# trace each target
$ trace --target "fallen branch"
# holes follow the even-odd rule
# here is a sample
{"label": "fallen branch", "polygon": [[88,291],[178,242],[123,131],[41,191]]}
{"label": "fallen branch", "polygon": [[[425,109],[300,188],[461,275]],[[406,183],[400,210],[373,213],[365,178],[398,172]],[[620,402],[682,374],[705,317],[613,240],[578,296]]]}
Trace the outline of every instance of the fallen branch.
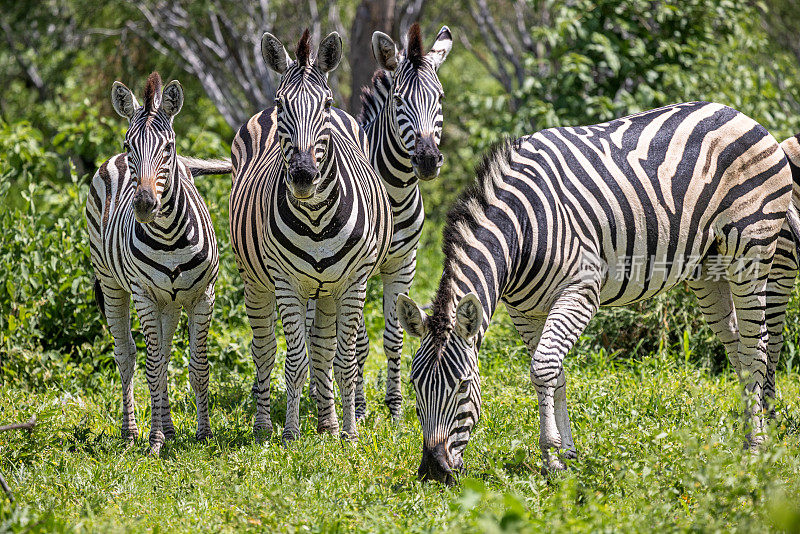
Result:
{"label": "fallen branch", "polygon": [[23,423],[16,423],[4,426],[0,426],[0,432],[2,432],[19,429],[31,430],[35,427],[36,421],[35,415],[27,422]]}
{"label": "fallen branch", "polygon": [[[28,422],[22,423],[16,423],[4,426],[0,426],[0,433],[12,430],[24,429],[31,431],[35,426],[36,422],[36,418],[34,414]],[[8,497],[10,502],[13,504],[15,500],[12,492],[1,472],[0,473],[0,485]]]}

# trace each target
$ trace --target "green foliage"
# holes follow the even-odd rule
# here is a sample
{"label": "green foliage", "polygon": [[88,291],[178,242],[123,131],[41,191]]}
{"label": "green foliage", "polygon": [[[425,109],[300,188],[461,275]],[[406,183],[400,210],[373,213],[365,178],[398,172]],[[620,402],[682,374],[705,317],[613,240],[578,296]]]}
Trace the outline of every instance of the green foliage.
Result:
{"label": "green foliage", "polygon": [[532,39],[542,47],[539,53],[525,53],[519,59],[524,67],[524,76],[510,94],[503,93],[488,96],[466,92],[462,98],[469,112],[469,127],[474,140],[483,146],[503,136],[520,136],[550,127],[597,123],[640,111],[682,101],[703,100],[715,101],[732,106],[758,120],[780,138],[800,131],[800,69],[795,59],[781,49],[774,47],[761,26],[759,13],[751,3],[744,0],[692,0],[679,2],[639,0],[582,0],[574,2],[540,0],[532,3],[552,12],[553,20],[545,24],[533,24],[529,29]]}

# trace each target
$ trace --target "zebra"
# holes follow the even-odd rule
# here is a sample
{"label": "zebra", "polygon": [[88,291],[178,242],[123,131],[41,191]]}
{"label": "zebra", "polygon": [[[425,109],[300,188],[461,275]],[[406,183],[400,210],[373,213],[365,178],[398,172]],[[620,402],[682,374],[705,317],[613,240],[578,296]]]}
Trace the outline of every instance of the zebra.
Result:
{"label": "zebra", "polygon": [[[395,313],[397,295],[409,292],[416,271],[416,253],[424,222],[424,209],[418,182],[436,178],[443,163],[443,156],[439,150],[443,123],[442,103],[445,93],[437,73],[452,47],[452,35],[447,25],[441,28],[429,52],[424,53],[419,23],[414,23],[408,31],[406,48],[403,52],[387,34],[377,31],[372,35],[372,52],[380,68],[373,77],[372,87],[362,89],[362,109],[357,119],[366,132],[372,166],[381,177],[390,199],[394,221],[392,240],[388,255],[380,269],[383,287],[384,349],[387,360],[387,370],[385,402],[393,419],[399,419],[402,400],[400,365],[403,341],[403,335]],[[363,368],[370,349],[365,329],[360,335],[357,353],[359,372],[356,388],[356,416],[360,419],[367,413],[363,385]],[[313,312],[313,306],[309,306],[309,317]],[[314,396],[314,378],[311,390]]]}
{"label": "zebra", "polygon": [[91,262],[95,273],[94,286],[95,297],[114,339],[114,355],[122,380],[122,436],[131,441],[139,436],[134,414],[133,376],[136,360],[136,349],[131,330],[129,307],[131,296],[146,339],[147,356],[146,375],[151,395],[152,419],[149,441],[152,454],[158,454],[165,440],[175,436],[168,397],[167,370],[172,341],[183,307],[188,315],[190,350],[189,380],[196,396],[197,414],[197,440],[212,437],[208,408],[209,368],[206,341],[215,298],[214,288],[219,266],[217,243],[209,212],[194,185],[193,174],[220,174],[230,172],[230,162],[181,158],[176,153],[173,120],[184,103],[184,93],[179,81],[171,81],[162,89],[162,80],[156,71],[147,78],[143,105],[139,105],[131,90],[118,81],[113,84],[111,95],[114,110],[129,121],[122,152],[102,164],[92,179],[85,212],[89,233]]}
{"label": "zebra", "polygon": [[305,30],[297,46],[296,61],[292,61],[281,42],[268,32],[262,36],[262,54],[267,65],[281,75],[274,106],[257,114],[238,130],[232,145],[233,183],[230,201],[230,229],[233,251],[244,283],[245,305],[253,333],[251,352],[256,368],[256,413],[253,432],[258,436],[271,433],[270,404],[270,376],[276,353],[276,305],[281,314],[287,345],[286,365],[287,416],[282,436],[285,443],[299,437],[299,402],[307,366],[305,324],[308,299],[316,301],[310,350],[314,377],[317,383],[318,430],[338,433],[339,427],[334,407],[331,366],[335,371],[343,403],[342,437],[356,439],[354,389],[357,372],[355,349],[357,331],[363,328],[363,309],[367,279],[378,270],[389,249],[392,225],[391,207],[384,187],[369,163],[366,135],[353,117],[334,107],[327,76],[340,62],[342,43],[336,31],[324,38],[315,58],[312,54],[309,33]]}
{"label": "zebra", "polygon": [[[698,295],[716,291],[727,296],[737,319],[736,342],[726,343],[731,360],[735,359],[747,401],[748,424],[747,447],[756,448],[763,442],[762,399],[767,363],[765,309],[770,268],[792,195],[792,178],[787,160],[775,139],[757,122],[726,106],[702,101],[667,106],[593,126],[553,128],[501,144],[487,155],[477,170],[477,182],[460,196],[448,214],[443,236],[444,269],[429,317],[405,294],[398,297],[398,318],[406,332],[423,340],[412,361],[411,377],[423,436],[423,454],[418,476],[453,484],[455,471],[463,468],[463,452],[480,415],[481,390],[476,357],[491,316],[501,299],[531,354],[530,375],[539,401],[540,443],[545,473],[566,468],[563,460],[577,457],[568,417],[563,359],[600,305],[619,306],[650,298],[685,280]],[[710,321],[718,321],[714,309],[703,309]],[[727,280],[714,279],[714,270]]]}

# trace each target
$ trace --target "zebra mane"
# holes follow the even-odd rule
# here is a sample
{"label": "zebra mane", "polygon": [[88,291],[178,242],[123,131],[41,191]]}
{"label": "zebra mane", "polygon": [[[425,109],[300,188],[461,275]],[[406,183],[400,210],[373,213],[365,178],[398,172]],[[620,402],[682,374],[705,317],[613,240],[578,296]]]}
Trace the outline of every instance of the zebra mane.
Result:
{"label": "zebra mane", "polygon": [[409,29],[407,36],[408,40],[406,50],[406,57],[415,68],[419,68],[422,64],[425,56],[423,49],[421,31],[419,23],[415,22]]}
{"label": "zebra mane", "polygon": [[362,88],[360,97],[361,101],[361,110],[357,118],[357,122],[363,127],[375,120],[385,105],[389,98],[392,81],[392,75],[388,72],[382,69],[377,69],[373,75],[371,85]]}
{"label": "zebra mane", "polygon": [[444,269],[440,283],[432,303],[432,314],[428,318],[426,324],[436,343],[443,343],[453,328],[454,309],[452,309],[455,301],[453,264],[457,254],[456,249],[463,248],[465,239],[461,229],[465,226],[473,231],[480,225],[475,216],[476,208],[483,213],[492,203],[489,196],[493,195],[495,175],[508,167],[515,144],[514,140],[506,138],[493,145],[476,168],[476,180],[462,191],[447,213],[442,242],[442,249],[444,257]]}
{"label": "zebra mane", "polygon": [[[158,107],[160,103],[162,83],[161,77],[157,71],[153,71],[149,76],[147,80],[144,92],[144,109],[146,113],[149,113]],[[159,102],[155,102],[157,98]]]}
{"label": "zebra mane", "polygon": [[296,58],[300,66],[304,67],[310,64],[311,47],[310,38],[310,33],[308,28],[306,28],[303,33],[298,43],[296,50]]}

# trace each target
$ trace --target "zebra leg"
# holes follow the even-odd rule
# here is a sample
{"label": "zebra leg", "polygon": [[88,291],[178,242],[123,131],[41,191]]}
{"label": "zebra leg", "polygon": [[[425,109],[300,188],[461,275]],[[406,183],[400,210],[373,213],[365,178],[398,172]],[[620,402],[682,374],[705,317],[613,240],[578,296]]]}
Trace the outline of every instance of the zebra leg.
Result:
{"label": "zebra leg", "polygon": [[738,349],[739,335],[730,284],[727,280],[714,280],[706,278],[701,278],[687,282],[695,294],[706,321],[709,326],[723,344],[728,358],[736,373],[741,379],[741,371],[738,356]]}
{"label": "zebra leg", "polygon": [[386,392],[385,403],[389,410],[392,418],[396,421],[400,419],[402,402],[401,375],[401,360],[403,344],[403,331],[399,323],[396,313],[396,301],[399,294],[408,294],[414,276],[416,264],[416,250],[399,262],[385,265],[381,268],[381,275],[383,282],[383,309],[385,321],[384,340],[384,350],[387,360]]}
{"label": "zebra leg", "polygon": [[210,286],[201,300],[195,304],[188,314],[190,351],[189,380],[195,394],[197,411],[197,428],[195,436],[197,440],[203,440],[212,437],[213,433],[210,424],[208,402],[209,366],[207,355],[207,337],[215,298],[213,286]]}
{"label": "zebra leg", "polygon": [[134,289],[134,303],[146,341],[147,354],[146,367],[146,375],[151,397],[151,425],[149,440],[152,455],[158,455],[165,440],[162,424],[162,396],[165,388],[162,382],[166,380],[166,362],[162,359],[164,352],[161,345],[162,322],[161,311],[157,304],[145,296],[141,290]]}
{"label": "zebra leg", "polygon": [[163,376],[159,382],[162,388],[161,397],[161,407],[162,429],[166,440],[174,439],[176,434],[171,415],[171,408],[169,398],[169,392],[168,369],[171,358],[171,352],[172,344],[175,332],[180,319],[181,311],[180,307],[176,306],[161,310],[161,323],[160,344],[162,352],[161,361],[164,361],[162,370]]}
{"label": "zebra leg", "polygon": [[299,416],[300,398],[307,373],[308,359],[306,352],[306,341],[305,322],[307,307],[307,300],[302,298],[294,287],[287,282],[276,279],[275,294],[282,321],[287,347],[285,366],[285,376],[287,401],[285,426],[283,433],[283,442],[287,443],[300,437]]}
{"label": "zebra leg", "polygon": [[334,370],[342,401],[343,418],[342,433],[343,439],[356,441],[358,437],[355,415],[355,385],[358,373],[358,365],[355,355],[355,348],[359,326],[364,324],[363,313],[363,308],[366,295],[366,279],[363,277],[354,281],[345,291],[337,303],[337,350],[334,362]]}
{"label": "zebra leg", "polygon": [[339,423],[335,408],[335,398],[332,373],[333,360],[336,353],[336,310],[335,301],[330,297],[323,297],[316,301],[314,308],[315,315],[309,337],[309,348],[312,366],[311,372],[312,382],[317,384],[315,397],[318,409],[318,424],[317,429],[319,433],[326,432],[336,436],[339,431]]}
{"label": "zebra leg", "polygon": [[[769,274],[770,265],[757,258],[770,257],[772,255],[759,255],[752,259],[742,258],[732,261],[728,268],[728,273],[739,333],[739,338],[737,354],[740,366],[740,380],[744,389],[748,426],[745,447],[752,451],[756,451],[765,440],[763,429],[763,391],[767,368],[766,291],[767,282]],[[753,251],[760,247],[752,247]]]}
{"label": "zebra leg", "polygon": [[551,309],[544,324],[540,340],[535,350],[531,363],[531,379],[536,390],[539,403],[540,427],[540,447],[543,458],[543,471],[548,472],[566,469],[559,455],[560,449],[574,450],[570,434],[560,432],[569,426],[568,416],[556,417],[556,411],[566,410],[566,383],[562,365],[564,358],[597,310],[598,306],[598,287],[582,287],[567,290],[559,297]]}
{"label": "zebra leg", "polygon": [[[557,429],[561,438],[561,447],[559,451],[563,459],[577,459],[577,453],[572,435],[567,407],[566,394],[566,381],[565,372],[562,368],[557,379],[554,394],[554,409]],[[523,339],[530,354],[535,354],[540,340],[545,322],[545,318],[534,318],[525,316],[510,306],[505,306],[517,330]]]}
{"label": "zebra leg", "polygon": [[[306,343],[309,348],[309,359],[313,360],[310,354],[311,346],[312,326],[313,328],[316,312],[316,299],[309,299],[307,307],[306,320]],[[317,386],[313,369],[309,364],[309,398],[312,400],[316,400]]]}
{"label": "zebra leg", "polygon": [[774,404],[776,388],[775,375],[783,344],[783,333],[785,322],[785,311],[793,289],[798,266],[795,245],[791,232],[785,223],[780,235],[767,285],[766,296],[766,319],[768,335],[768,362],[764,388],[764,406],[767,411],[767,417],[771,420],[775,418],[775,408]]}
{"label": "zebra leg", "polygon": [[133,378],[136,362],[136,347],[132,335],[130,317],[130,294],[120,287],[111,287],[104,281],[100,284],[104,300],[105,316],[114,340],[114,357],[120,374],[122,385],[122,417],[121,434],[124,440],[132,441],[138,438],[139,433],[135,419],[134,407]]}
{"label": "zebra leg", "polygon": [[355,353],[358,369],[355,386],[355,417],[357,422],[365,418],[366,414],[366,401],[364,387],[364,368],[369,352],[369,340],[364,319],[362,313],[362,320],[358,328]]}
{"label": "zebra leg", "polygon": [[272,424],[270,414],[270,382],[271,372],[274,365],[277,348],[275,329],[276,323],[276,306],[274,292],[256,289],[253,284],[245,280],[244,294],[246,309],[253,336],[250,349],[256,371],[256,376],[253,388],[256,402],[256,411],[253,430],[257,440],[272,433]]}

